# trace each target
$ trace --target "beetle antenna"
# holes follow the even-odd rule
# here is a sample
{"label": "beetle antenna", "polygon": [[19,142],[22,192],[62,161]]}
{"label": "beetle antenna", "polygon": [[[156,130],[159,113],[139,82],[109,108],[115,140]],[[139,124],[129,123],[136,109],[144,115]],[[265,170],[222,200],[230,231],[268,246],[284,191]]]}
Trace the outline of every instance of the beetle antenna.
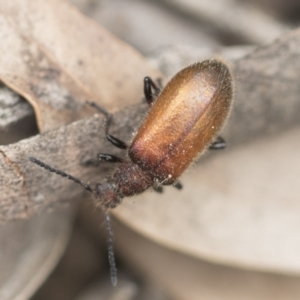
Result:
{"label": "beetle antenna", "polygon": [[80,185],[88,191],[92,193],[94,193],[93,189],[87,184],[75,177],[60,170],[54,168],[37,159],[33,157],[29,157],[30,161],[49,171],[59,175],[68,179]]}
{"label": "beetle antenna", "polygon": [[117,274],[117,270],[116,265],[114,252],[113,237],[113,233],[111,225],[111,219],[109,214],[106,210],[105,212],[105,219],[107,235],[108,251],[108,257],[110,269],[110,276],[112,285],[115,286],[117,285],[117,279],[118,281]]}

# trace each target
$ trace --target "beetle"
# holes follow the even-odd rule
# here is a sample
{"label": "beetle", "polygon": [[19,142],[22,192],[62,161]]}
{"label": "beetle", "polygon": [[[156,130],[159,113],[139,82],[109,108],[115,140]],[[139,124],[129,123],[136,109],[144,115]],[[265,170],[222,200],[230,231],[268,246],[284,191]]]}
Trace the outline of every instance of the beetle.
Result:
{"label": "beetle", "polygon": [[215,60],[208,60],[193,64],[181,70],[170,80],[162,91],[148,76],[144,78],[144,94],[150,109],[133,140],[129,146],[121,140],[109,134],[109,127],[113,116],[104,109],[93,102],[88,103],[106,116],[105,132],[107,140],[117,147],[128,151],[128,160],[113,155],[101,153],[97,155],[99,160],[120,164],[111,179],[104,183],[98,184],[94,188],[69,174],[54,168],[35,158],[29,157],[32,162],[50,171],[67,178],[79,184],[94,195],[97,202],[105,209],[114,208],[119,205],[123,198],[139,194],[152,187],[158,192],[162,191],[162,185],[173,185],[180,190],[182,186],[178,180],[180,176],[197,157],[208,148],[213,149],[221,149],[225,147],[225,141],[220,137],[216,136],[225,122],[230,111],[233,91],[231,76],[227,66],[222,62]]}
{"label": "beetle", "polygon": [[173,77],[161,92],[158,86],[148,77],[144,78],[144,92],[146,100],[150,107],[150,111],[141,126],[130,145],[109,134],[109,126],[111,122],[112,115],[102,108],[92,102],[88,103],[107,117],[105,129],[106,137],[115,147],[128,150],[129,160],[125,160],[114,155],[99,153],[97,158],[101,161],[120,163],[110,181],[102,184],[97,184],[95,189],[76,178],[66,173],[48,166],[34,157],[30,157],[31,161],[48,170],[76,182],[81,185],[87,190],[93,193],[104,208],[113,208],[120,204],[122,198],[141,193],[152,186],[160,192],[160,185],[173,185],[180,189],[181,185],[177,180],[196,157],[207,148],[214,149],[221,149],[225,147],[225,142],[220,136],[211,144],[224,123],[230,110],[232,99],[232,82],[230,73],[226,65],[216,60],[207,60],[200,63],[196,63],[185,68],[179,72]]}

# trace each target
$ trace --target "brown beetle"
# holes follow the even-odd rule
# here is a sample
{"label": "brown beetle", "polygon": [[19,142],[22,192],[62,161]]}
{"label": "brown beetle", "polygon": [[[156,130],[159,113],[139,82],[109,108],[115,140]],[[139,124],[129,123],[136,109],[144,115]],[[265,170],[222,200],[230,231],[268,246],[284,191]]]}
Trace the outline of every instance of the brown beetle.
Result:
{"label": "brown beetle", "polygon": [[[115,172],[111,180],[106,183],[97,185],[95,190],[88,185],[70,175],[55,169],[32,157],[31,161],[45,168],[80,184],[86,189],[94,193],[101,204],[106,208],[114,208],[119,204],[122,198],[141,193],[153,185],[158,190],[160,185],[174,185],[180,188],[177,180],[195,158],[209,146],[213,149],[219,149],[225,147],[225,142],[219,137],[211,146],[210,144],[220,129],[226,119],[230,109],[232,97],[232,87],[231,76],[225,64],[215,60],[211,60],[189,66],[177,73],[161,92],[149,77],[144,78],[144,88],[146,100],[151,108],[145,120],[142,124],[129,148],[124,142],[109,134],[108,130],[112,115],[94,103],[89,103],[107,116],[106,129],[106,138],[115,146],[123,149],[127,149],[130,160],[126,161],[118,157],[108,154],[97,154],[100,161],[119,162],[120,166]],[[155,94],[159,96],[155,101]]]}
{"label": "brown beetle", "polygon": [[[110,180],[102,184],[97,184],[95,189],[69,174],[53,168],[35,158],[30,157],[31,161],[48,170],[71,180],[81,185],[87,190],[93,193],[98,203],[106,209],[115,207],[120,203],[122,198],[141,193],[150,187],[161,192],[161,185],[173,185],[178,188],[182,188],[178,179],[196,157],[207,148],[214,149],[221,149],[225,147],[225,142],[221,137],[216,137],[227,117],[230,110],[232,99],[232,80],[227,66],[221,62],[214,60],[208,60],[188,66],[175,75],[161,92],[157,86],[148,76],[144,80],[144,91],[146,100],[151,108],[146,118],[139,129],[130,146],[128,146],[122,141],[108,133],[112,115],[94,103],[89,103],[106,116],[107,120],[105,130],[107,139],[117,147],[128,150],[129,161],[113,155],[100,153],[97,158],[101,161],[116,162],[120,164]],[[112,274],[112,279],[114,286],[116,282],[116,274]],[[112,269],[112,273],[117,271]]]}

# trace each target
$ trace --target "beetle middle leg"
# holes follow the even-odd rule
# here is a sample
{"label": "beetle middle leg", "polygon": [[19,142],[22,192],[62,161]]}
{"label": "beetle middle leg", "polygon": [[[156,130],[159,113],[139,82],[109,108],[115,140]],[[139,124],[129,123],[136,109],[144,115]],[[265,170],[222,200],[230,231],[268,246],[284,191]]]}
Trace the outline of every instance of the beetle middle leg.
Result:
{"label": "beetle middle leg", "polygon": [[[161,193],[163,193],[163,187],[162,185],[157,183],[158,182],[154,182],[153,188],[156,192]],[[174,187],[179,190],[181,190],[183,187],[182,183],[180,181],[176,181],[173,185],[173,187]]]}
{"label": "beetle middle leg", "polygon": [[106,117],[105,129],[106,139],[118,148],[123,149],[127,149],[128,147],[126,143],[119,139],[108,133],[109,127],[111,123],[112,118],[112,114],[111,114],[103,108],[98,105],[94,102],[86,101],[88,102],[86,103],[95,108]]}
{"label": "beetle middle leg", "polygon": [[181,190],[183,187],[182,183],[179,181],[175,182],[173,185],[176,189]]}
{"label": "beetle middle leg", "polygon": [[97,157],[99,161],[103,161],[113,163],[124,163],[127,161],[124,159],[111,154],[98,153]]}
{"label": "beetle middle leg", "polygon": [[153,188],[154,191],[158,193],[163,193],[163,188],[161,184],[160,184],[156,181],[154,181]]}
{"label": "beetle middle leg", "polygon": [[226,147],[226,142],[222,137],[218,136],[216,139],[209,147],[210,150],[218,150],[225,149]]}

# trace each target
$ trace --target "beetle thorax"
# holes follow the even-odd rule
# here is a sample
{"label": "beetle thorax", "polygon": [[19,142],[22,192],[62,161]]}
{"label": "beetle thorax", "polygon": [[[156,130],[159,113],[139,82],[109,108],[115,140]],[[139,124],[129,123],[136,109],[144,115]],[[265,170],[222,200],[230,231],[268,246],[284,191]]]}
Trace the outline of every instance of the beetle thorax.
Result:
{"label": "beetle thorax", "polygon": [[121,164],[119,168],[115,172],[112,179],[118,190],[118,194],[122,197],[130,196],[141,193],[153,185],[153,179],[149,172],[143,170],[139,168],[137,164],[136,164],[130,162],[128,163]]}

